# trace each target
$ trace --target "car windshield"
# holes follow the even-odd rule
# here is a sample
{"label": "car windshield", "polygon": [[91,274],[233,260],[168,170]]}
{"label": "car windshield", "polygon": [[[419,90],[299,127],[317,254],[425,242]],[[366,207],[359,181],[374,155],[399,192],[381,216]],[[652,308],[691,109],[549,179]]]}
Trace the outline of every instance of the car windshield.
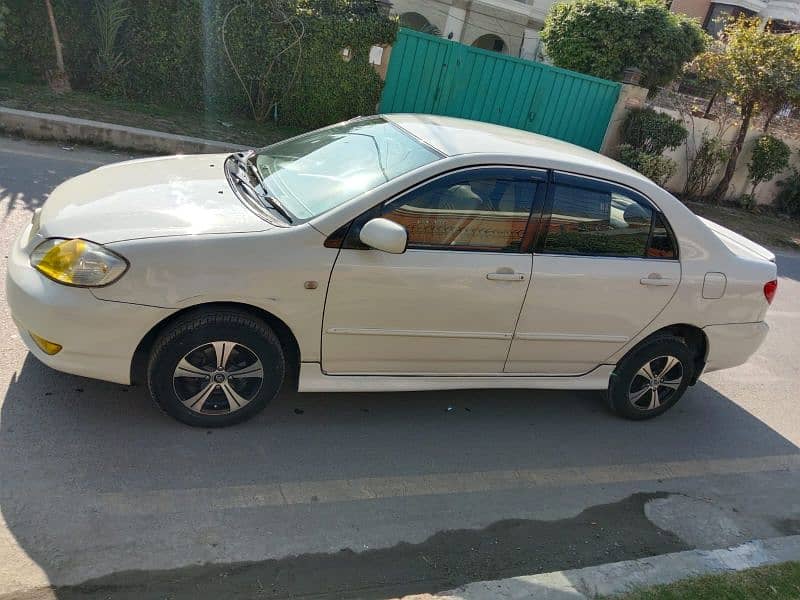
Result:
{"label": "car windshield", "polygon": [[277,199],[292,215],[293,221],[309,220],[367,191],[417,168],[442,158],[437,152],[421,143],[398,127],[379,116],[350,122],[310,133],[258,150],[255,162],[262,178],[262,184],[268,195]]}

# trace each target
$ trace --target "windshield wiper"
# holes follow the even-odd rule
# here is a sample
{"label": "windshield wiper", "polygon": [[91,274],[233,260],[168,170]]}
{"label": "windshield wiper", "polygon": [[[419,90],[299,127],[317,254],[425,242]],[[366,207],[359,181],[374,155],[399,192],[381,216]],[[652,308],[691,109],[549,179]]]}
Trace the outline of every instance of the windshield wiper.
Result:
{"label": "windshield wiper", "polygon": [[[292,222],[292,217],[287,208],[275,196],[271,196],[264,182],[264,177],[261,173],[253,160],[257,157],[255,150],[249,150],[245,152],[235,154],[240,165],[244,167],[246,173],[252,174],[263,193],[259,195],[261,199],[270,203],[274,209],[278,211],[287,221]],[[253,187],[254,191],[257,188]]]}
{"label": "windshield wiper", "polygon": [[[289,212],[280,200],[269,195],[258,168],[252,163],[248,159],[256,154],[251,150],[247,152],[236,152],[227,158],[235,162],[239,170],[229,169],[228,172],[235,181],[255,202],[263,207],[268,204],[279,214],[291,224],[294,220]],[[259,187],[253,185],[254,178]]]}

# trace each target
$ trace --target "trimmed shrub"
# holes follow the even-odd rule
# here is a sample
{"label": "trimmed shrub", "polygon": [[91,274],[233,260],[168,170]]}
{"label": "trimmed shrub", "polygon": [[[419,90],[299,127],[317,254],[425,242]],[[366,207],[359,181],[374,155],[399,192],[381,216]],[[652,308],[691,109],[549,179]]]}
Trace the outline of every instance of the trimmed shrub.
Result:
{"label": "trimmed shrub", "polygon": [[748,166],[748,175],[753,185],[750,196],[754,196],[756,188],[761,182],[770,180],[788,166],[790,154],[790,149],[782,140],[770,135],[764,135],[758,139],[752,153],[751,160]]}
{"label": "trimmed shrub", "polygon": [[780,211],[795,217],[800,217],[800,170],[793,168],[791,174],[786,178],[777,182],[777,186],[779,187],[779,191],[775,199],[776,208]]}
{"label": "trimmed shrub", "polygon": [[709,136],[704,132],[700,144],[690,165],[684,192],[688,198],[695,198],[702,197],[719,166],[728,160],[730,149],[718,138]]}
{"label": "trimmed shrub", "polygon": [[620,146],[618,150],[619,154],[619,161],[628,166],[638,171],[662,187],[676,173],[677,165],[675,161],[669,158],[656,154],[641,151],[630,145],[625,144]]}
{"label": "trimmed shrub", "polygon": [[680,121],[650,108],[631,109],[622,126],[622,145],[618,148],[619,161],[638,171],[658,184],[662,186],[675,174],[677,167],[676,161],[661,155],[666,149],[673,150],[685,141],[688,132]]}
{"label": "trimmed shrub", "polygon": [[555,4],[548,13],[542,33],[542,38],[548,55],[556,65],[607,79],[619,80],[625,68],[632,67],[640,69],[643,74],[642,86],[650,87],[667,84],[678,75],[683,65],[705,49],[708,44],[708,37],[696,21],[686,16],[671,12],[662,0],[575,0]]}
{"label": "trimmed shrub", "polygon": [[628,144],[640,151],[660,156],[666,149],[673,150],[680,146],[687,139],[688,131],[680,121],[665,113],[659,112],[651,108],[638,108],[630,110],[622,126],[622,142]]}

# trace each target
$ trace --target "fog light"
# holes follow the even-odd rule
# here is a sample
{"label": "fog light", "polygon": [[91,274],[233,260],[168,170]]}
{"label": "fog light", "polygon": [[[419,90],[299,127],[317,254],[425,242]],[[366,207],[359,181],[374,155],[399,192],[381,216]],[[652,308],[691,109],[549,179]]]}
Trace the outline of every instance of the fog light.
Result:
{"label": "fog light", "polygon": [[31,337],[40,349],[44,352],[49,355],[54,355],[58,353],[62,348],[62,346],[54,342],[45,339],[29,331]]}

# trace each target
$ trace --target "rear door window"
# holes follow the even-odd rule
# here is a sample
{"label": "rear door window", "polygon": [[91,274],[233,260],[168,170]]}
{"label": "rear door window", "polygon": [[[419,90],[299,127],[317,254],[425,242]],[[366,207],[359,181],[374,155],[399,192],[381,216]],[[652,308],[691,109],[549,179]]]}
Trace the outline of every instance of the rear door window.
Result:
{"label": "rear door window", "polygon": [[541,248],[544,253],[570,255],[651,258],[676,258],[676,253],[672,237],[661,215],[634,192],[602,182],[584,178],[557,175],[550,201],[550,217]]}

